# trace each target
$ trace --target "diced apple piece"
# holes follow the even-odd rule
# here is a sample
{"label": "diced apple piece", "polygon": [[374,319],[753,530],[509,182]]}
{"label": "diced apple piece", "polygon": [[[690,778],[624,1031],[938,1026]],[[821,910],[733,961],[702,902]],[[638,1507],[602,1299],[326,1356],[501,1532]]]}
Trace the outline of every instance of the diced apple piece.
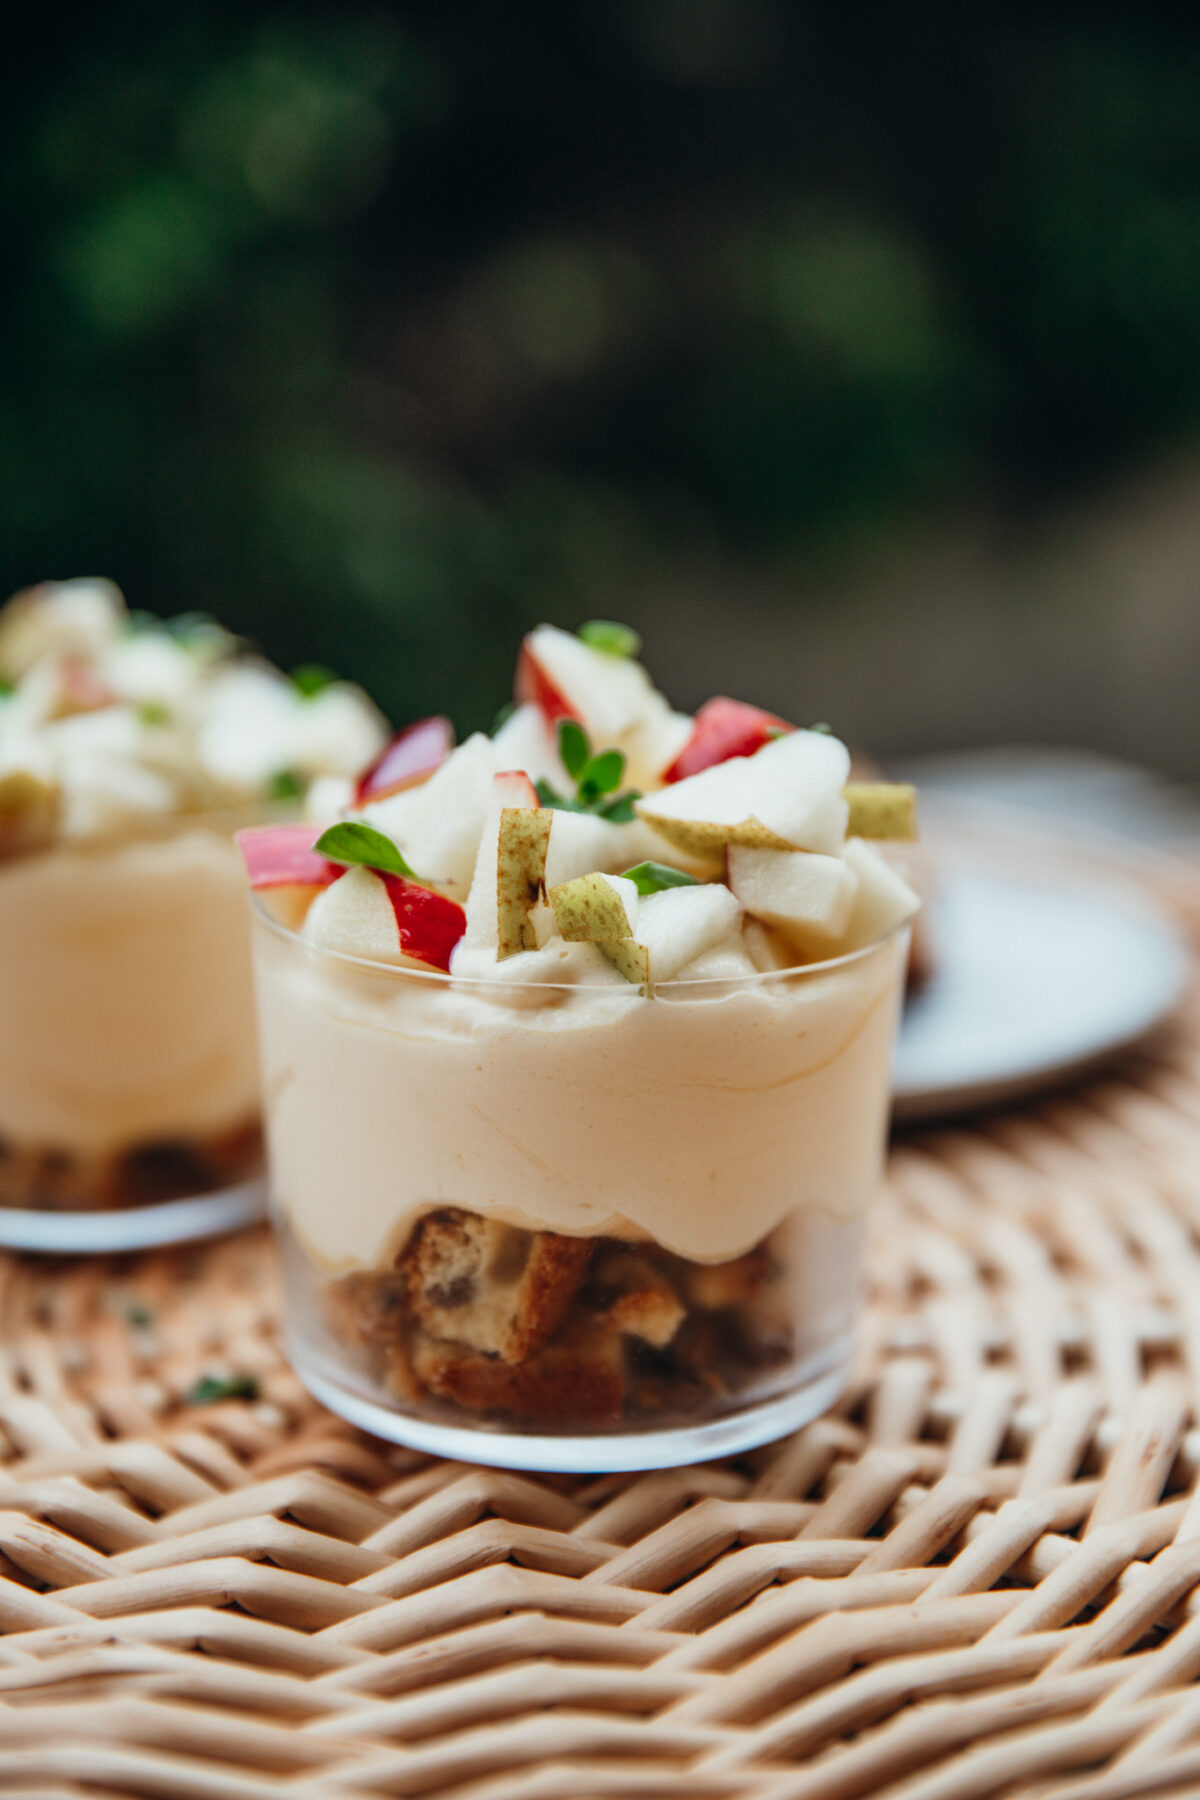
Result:
{"label": "diced apple piece", "polygon": [[762,972],[772,972],[784,970],[797,966],[798,951],[795,946],[775,930],[755,918],[746,918],[743,925],[743,943],[757,971]]}
{"label": "diced apple piece", "polygon": [[619,745],[626,753],[625,783],[643,790],[661,786],[668,778],[666,772],[679,755],[691,734],[694,723],[689,715],[675,712],[660,694],[652,695],[653,703],[640,724],[620,736]]}
{"label": "diced apple piece", "polygon": [[739,900],[721,883],[669,889],[640,900],[636,941],[649,955],[649,978],[657,983],[672,980],[685,966],[726,939],[736,927],[742,910]]}
{"label": "diced apple piece", "polygon": [[292,767],[292,731],[298,696],[291,682],[268,664],[248,660],[218,671],[209,684],[197,738],[199,760],[208,774],[225,788],[250,795],[260,793],[278,773]]}
{"label": "diced apple piece", "polygon": [[358,778],[354,798],[359,806],[383,799],[427,780],[450,756],[455,746],[455,731],[450,719],[435,715],[407,726],[391,738]]}
{"label": "diced apple piece", "polygon": [[409,864],[425,878],[461,897],[467,895],[486,818],[493,801],[493,765],[490,741],[478,732],[464,741],[424,783],[366,805],[358,816],[393,840]]}
{"label": "diced apple piece", "polygon": [[48,654],[62,654],[93,663],[118,636],[127,618],[121,591],[109,581],[91,578],[38,584],[13,596],[0,613],[0,676],[9,681],[18,681]]}
{"label": "diced apple piece", "polygon": [[465,922],[463,910],[456,902],[408,879],[356,866],[345,871],[313,901],[304,926],[304,936],[321,947],[370,960],[448,970],[452,951],[462,934]]}
{"label": "diced apple piece", "polygon": [[570,787],[569,779],[558,755],[556,728],[537,704],[528,703],[518,706],[491,739],[494,765],[497,771],[516,768],[525,771],[534,781],[545,780],[562,792]]}
{"label": "diced apple piece", "polygon": [[322,888],[330,885],[341,876],[339,867],[317,852],[313,846],[321,831],[313,823],[275,825],[241,830],[235,833],[252,889],[261,890],[298,885]]}
{"label": "diced apple piece", "polygon": [[308,777],[325,771],[353,777],[378,751],[387,734],[386,722],[360,686],[339,680],[306,697],[296,694],[290,736],[290,749],[286,766]]}
{"label": "diced apple piece", "polygon": [[635,811],[667,842],[686,855],[715,862],[729,843],[774,850],[800,849],[833,854],[841,848],[848,808],[842,792],[850,762],[845,746],[828,734],[799,730],[768,742],[751,757],[729,759],[636,802]]}
{"label": "diced apple piece", "polygon": [[808,954],[829,954],[848,924],[857,887],[856,874],[842,858],[813,853],[755,849],[731,844],[726,855],[730,888],[750,914],[782,931]]}
{"label": "diced apple piece", "polygon": [[695,715],[690,735],[663,776],[665,783],[673,784],[732,758],[751,756],[777,736],[795,730],[790,724],[758,707],[723,696],[716,696],[703,704]]}
{"label": "diced apple piece", "polygon": [[506,807],[501,810],[497,846],[497,910],[498,918],[497,955],[499,960],[537,948],[537,933],[530,913],[545,891],[545,868],[553,814],[535,804],[531,807]]}
{"label": "diced apple piece", "polygon": [[853,837],[845,846],[844,861],[857,877],[857,892],[840,947],[841,952],[856,950],[887,936],[920,910],[920,898],[901,876],[872,845]]}
{"label": "diced apple piece", "polygon": [[634,883],[621,877],[592,872],[550,889],[548,897],[554,913],[559,933],[565,941],[598,943],[630,938],[635,935],[638,915],[638,893]]}
{"label": "diced apple piece", "polygon": [[109,647],[100,664],[100,673],[114,696],[136,704],[160,704],[173,711],[186,712],[196,690],[197,664],[183,644],[163,629],[145,629],[121,636]]}
{"label": "diced apple piece", "polygon": [[641,723],[661,700],[642,665],[631,657],[613,655],[591,647],[575,635],[544,624],[528,635],[521,648],[516,687],[518,701],[538,703],[551,724],[566,716],[582,721],[596,749],[608,748]]}
{"label": "diced apple piece", "polygon": [[339,775],[319,775],[309,785],[304,801],[303,813],[306,819],[323,826],[331,824],[343,818],[350,810],[354,797],[354,784],[349,778]]}
{"label": "diced apple piece", "polygon": [[[466,941],[470,944],[487,946],[495,957],[499,942],[498,882],[501,815],[506,808],[538,808],[537,792],[524,772],[507,771],[489,776],[481,829],[477,833],[478,846],[466,902]],[[423,796],[441,776],[440,772],[418,794]],[[484,737],[483,743],[491,760],[488,740]]]}
{"label": "diced apple piece", "polygon": [[889,783],[847,783],[844,792],[849,808],[847,834],[853,837],[895,841],[915,841],[918,837],[915,787],[909,784]]}
{"label": "diced apple piece", "polygon": [[706,980],[719,981],[741,979],[759,973],[758,968],[745,945],[743,933],[736,930],[726,938],[684,966],[679,972],[678,980]]}

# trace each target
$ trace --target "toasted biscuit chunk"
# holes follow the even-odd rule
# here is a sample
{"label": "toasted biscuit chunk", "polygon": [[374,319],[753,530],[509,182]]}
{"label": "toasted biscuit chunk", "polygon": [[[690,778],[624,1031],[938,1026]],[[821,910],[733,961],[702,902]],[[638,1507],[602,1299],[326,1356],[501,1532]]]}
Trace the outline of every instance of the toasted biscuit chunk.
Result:
{"label": "toasted biscuit chunk", "polygon": [[601,1255],[592,1266],[588,1282],[589,1298],[594,1299],[599,1317],[616,1331],[638,1338],[656,1348],[662,1348],[670,1343],[685,1316],[685,1309],[671,1284],[646,1256],[614,1247]]}
{"label": "toasted biscuit chunk", "polygon": [[620,1418],[624,1400],[625,1382],[620,1337],[616,1332],[578,1324],[518,1365],[418,1334],[411,1347],[412,1368],[417,1380],[429,1393],[473,1411],[498,1412],[541,1425],[575,1426],[608,1424]]}
{"label": "toasted biscuit chunk", "polygon": [[407,1279],[411,1310],[431,1337],[445,1340],[519,1364],[535,1354],[559,1327],[579,1288],[592,1248],[591,1240],[544,1232],[528,1233],[459,1209],[440,1209],[422,1218],[399,1263]]}
{"label": "toasted biscuit chunk", "polygon": [[692,1305],[707,1310],[717,1310],[741,1304],[754,1297],[765,1284],[771,1271],[771,1259],[764,1246],[760,1245],[744,1255],[731,1261],[714,1264],[689,1263],[685,1265],[686,1296]]}

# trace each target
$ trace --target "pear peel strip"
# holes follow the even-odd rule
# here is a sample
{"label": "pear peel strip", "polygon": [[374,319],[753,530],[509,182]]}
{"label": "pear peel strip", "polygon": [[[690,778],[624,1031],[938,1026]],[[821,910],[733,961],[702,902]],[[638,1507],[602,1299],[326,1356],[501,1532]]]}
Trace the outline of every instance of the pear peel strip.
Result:
{"label": "pear peel strip", "polygon": [[531,910],[545,891],[545,867],[553,815],[549,808],[502,808],[497,845],[497,882],[498,962],[537,946]]}

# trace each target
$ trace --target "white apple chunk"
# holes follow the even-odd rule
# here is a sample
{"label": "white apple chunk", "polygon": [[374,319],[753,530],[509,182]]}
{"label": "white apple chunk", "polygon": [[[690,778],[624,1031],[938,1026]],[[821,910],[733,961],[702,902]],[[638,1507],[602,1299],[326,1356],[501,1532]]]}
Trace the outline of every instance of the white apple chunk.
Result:
{"label": "white apple chunk", "polygon": [[546,780],[559,791],[566,791],[571,785],[558,754],[556,728],[548,722],[541,708],[532,702],[518,705],[492,737],[493,766],[497,772],[515,769],[524,770],[534,782]]}
{"label": "white apple chunk", "polygon": [[685,965],[678,973],[679,980],[706,980],[719,981],[739,979],[755,975],[759,971],[745,944],[743,932],[736,931]]}
{"label": "white apple chunk", "polygon": [[459,745],[424,783],[370,803],[353,815],[389,836],[421,878],[435,883],[460,899],[466,895],[472,881],[476,858],[493,795],[493,748],[485,735],[476,733]]}
{"label": "white apple chunk", "polygon": [[375,871],[360,866],[353,867],[318,894],[310,906],[304,922],[303,936],[323,948],[376,961],[401,962],[400,937],[395,911],[383,880]]}
{"label": "white apple chunk", "polygon": [[[524,772],[507,771],[499,774],[489,774],[481,828],[477,833],[477,850],[465,905],[466,923],[464,941],[467,945],[487,947],[495,960],[499,949],[499,867],[502,815],[506,809],[538,807],[536,791]],[[416,794],[426,794],[433,785],[434,778]],[[490,761],[490,746],[486,737],[483,741]]]}
{"label": "white apple chunk", "polygon": [[772,740],[750,757],[731,758],[636,802],[635,811],[667,842],[687,855],[716,861],[727,844],[779,850],[805,850],[835,855],[843,843],[848,809],[842,792],[849,769],[849,753],[840,741],[825,733],[796,731]]}
{"label": "white apple chunk", "polygon": [[720,883],[667,889],[640,900],[635,942],[647,952],[650,979],[655,982],[671,981],[689,964],[728,938],[738,923],[743,908],[734,894]]}
{"label": "white apple chunk", "polygon": [[284,766],[308,777],[324,773],[353,777],[376,756],[387,737],[387,724],[361,687],[348,682],[335,682],[308,697],[296,691],[291,725],[289,753]]}
{"label": "white apple chunk", "polygon": [[853,870],[858,882],[855,899],[839,948],[843,953],[862,948],[887,936],[920,910],[920,897],[872,845],[854,837],[846,844],[844,854],[845,864]]}
{"label": "white apple chunk", "polygon": [[805,954],[828,955],[847,928],[858,884],[854,870],[842,858],[815,853],[757,849],[731,844],[727,852],[728,885],[752,916],[783,931]]}
{"label": "white apple chunk", "polygon": [[0,630],[0,674],[8,681],[19,681],[47,655],[65,655],[93,664],[119,636],[128,618],[121,590],[107,580],[86,578],[57,582],[46,582],[17,594],[5,605]]}
{"label": "white apple chunk", "polygon": [[278,773],[291,767],[292,727],[297,696],[293,683],[265,662],[247,661],[218,672],[211,681],[197,738],[197,751],[202,768],[223,787],[249,795],[258,794]]}
{"label": "white apple chunk", "polygon": [[763,973],[781,971],[797,966],[797,950],[781,934],[755,918],[745,918],[743,925],[743,944],[756,970]]}
{"label": "white apple chunk", "polygon": [[692,733],[692,719],[673,710],[637,660],[596,649],[572,634],[544,624],[528,635],[522,646],[517,683],[518,699],[535,705],[554,734],[559,717],[573,717],[583,725],[595,751],[618,747],[626,755],[626,782],[641,789],[657,785]]}

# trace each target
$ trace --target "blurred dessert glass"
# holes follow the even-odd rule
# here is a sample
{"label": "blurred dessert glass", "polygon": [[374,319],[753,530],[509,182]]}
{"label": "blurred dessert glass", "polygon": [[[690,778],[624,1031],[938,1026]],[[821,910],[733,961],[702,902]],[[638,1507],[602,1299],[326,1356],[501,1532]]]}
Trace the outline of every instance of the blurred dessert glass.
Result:
{"label": "blurred dessert glass", "polygon": [[383,737],[382,722],[359,691],[306,672],[298,682],[242,652],[235,639],[207,619],[191,617],[165,623],[127,613],[119,592],[105,581],[47,583],[13,598],[0,618],[0,1244],[47,1250],[118,1249],[209,1233],[253,1216],[262,1206],[259,1095],[244,887],[233,829],[295,807],[318,779],[341,778],[371,755]]}

